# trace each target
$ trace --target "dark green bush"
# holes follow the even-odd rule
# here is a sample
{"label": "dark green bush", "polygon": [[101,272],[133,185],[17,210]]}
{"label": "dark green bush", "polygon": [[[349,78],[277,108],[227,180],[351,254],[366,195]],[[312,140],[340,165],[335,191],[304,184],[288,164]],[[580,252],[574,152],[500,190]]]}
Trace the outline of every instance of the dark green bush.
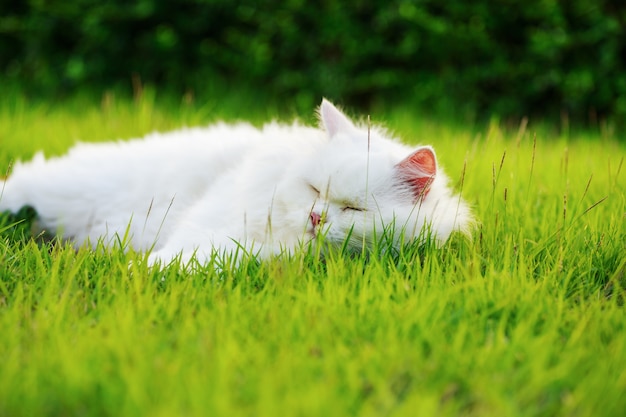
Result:
{"label": "dark green bush", "polygon": [[557,115],[563,112],[576,117],[626,116],[626,38],[625,34],[626,4],[617,0],[449,0],[320,1],[315,3],[298,0],[241,1],[219,0],[54,1],[31,0],[0,3],[0,77],[43,92],[60,92],[89,87],[99,89],[129,83],[132,77],[176,91],[200,91],[214,84],[229,83],[257,88],[278,96],[311,99],[324,95],[354,105],[367,106],[370,100],[410,100],[427,105],[451,104],[488,114],[515,115],[536,114]]}

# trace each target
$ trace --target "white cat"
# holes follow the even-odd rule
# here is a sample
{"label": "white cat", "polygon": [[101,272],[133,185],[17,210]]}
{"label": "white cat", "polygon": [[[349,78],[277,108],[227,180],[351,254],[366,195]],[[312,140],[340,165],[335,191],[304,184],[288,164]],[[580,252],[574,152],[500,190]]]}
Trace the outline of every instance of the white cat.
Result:
{"label": "white cat", "polygon": [[466,204],[447,187],[448,180],[437,163],[433,149],[429,145],[412,149],[386,137],[381,130],[358,127],[328,101],[323,100],[319,110],[322,130],[297,124],[289,125],[270,123],[259,129],[247,124],[218,124],[204,128],[184,129],[165,134],[154,133],[142,139],[94,144],[78,144],[64,157],[46,159],[39,153],[31,162],[15,164],[12,174],[1,186],[0,211],[16,211],[25,206],[32,206],[38,214],[38,224],[42,229],[71,239],[75,245],[103,243],[109,246],[124,235],[135,250],[151,250],[150,262],[167,262],[179,256],[185,263],[195,255],[200,262],[210,259],[213,252],[228,253],[244,248],[262,257],[293,251],[321,236],[328,242],[359,250],[381,238],[392,239],[394,245],[431,236],[441,244],[454,230],[469,234],[471,215]]}

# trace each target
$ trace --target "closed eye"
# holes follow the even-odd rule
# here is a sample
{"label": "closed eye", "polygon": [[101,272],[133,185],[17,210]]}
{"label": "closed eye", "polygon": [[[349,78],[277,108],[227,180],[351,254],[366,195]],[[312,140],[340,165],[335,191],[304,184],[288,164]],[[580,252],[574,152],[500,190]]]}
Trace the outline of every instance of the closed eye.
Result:
{"label": "closed eye", "polygon": [[320,193],[319,189],[318,189],[314,186],[310,184],[309,185],[310,189],[314,192],[315,192],[319,197]]}
{"label": "closed eye", "polygon": [[361,212],[366,211],[366,209],[358,207],[350,206],[344,206],[342,209],[342,211],[356,211]]}

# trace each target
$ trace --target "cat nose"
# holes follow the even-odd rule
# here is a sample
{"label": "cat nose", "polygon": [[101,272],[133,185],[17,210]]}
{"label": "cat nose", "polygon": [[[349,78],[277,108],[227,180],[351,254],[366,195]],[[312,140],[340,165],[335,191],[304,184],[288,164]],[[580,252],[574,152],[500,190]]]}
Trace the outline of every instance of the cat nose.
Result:
{"label": "cat nose", "polygon": [[310,217],[311,222],[313,226],[313,227],[317,227],[321,222],[321,215],[315,212],[311,212]]}

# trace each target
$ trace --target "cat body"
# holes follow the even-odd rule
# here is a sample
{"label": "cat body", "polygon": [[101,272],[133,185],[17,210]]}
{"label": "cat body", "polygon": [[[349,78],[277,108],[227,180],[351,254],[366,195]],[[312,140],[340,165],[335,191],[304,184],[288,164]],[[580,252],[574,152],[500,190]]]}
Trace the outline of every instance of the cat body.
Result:
{"label": "cat body", "polygon": [[358,127],[325,99],[320,107],[321,129],[294,124],[286,125],[271,123],[259,129],[244,123],[229,125],[221,123],[209,127],[184,129],[165,134],[155,133],[142,139],[96,144],[78,144],[62,157],[46,159],[39,153],[31,162],[15,164],[12,174],[1,186],[0,211],[17,211],[24,206],[31,206],[37,211],[39,227],[69,239],[77,246],[102,242],[109,246],[119,239],[125,239],[136,250],[151,251],[149,262],[166,262],[179,256],[186,262],[195,255],[201,262],[210,258],[214,252],[227,253],[243,249],[264,257],[297,250],[302,245],[323,236],[325,241],[358,250],[380,238],[393,239],[396,244],[424,237],[425,227],[439,243],[445,241],[454,230],[468,233],[471,216],[467,205],[447,187],[447,179],[437,164],[434,152],[430,147],[410,148],[386,137],[383,131]]}

